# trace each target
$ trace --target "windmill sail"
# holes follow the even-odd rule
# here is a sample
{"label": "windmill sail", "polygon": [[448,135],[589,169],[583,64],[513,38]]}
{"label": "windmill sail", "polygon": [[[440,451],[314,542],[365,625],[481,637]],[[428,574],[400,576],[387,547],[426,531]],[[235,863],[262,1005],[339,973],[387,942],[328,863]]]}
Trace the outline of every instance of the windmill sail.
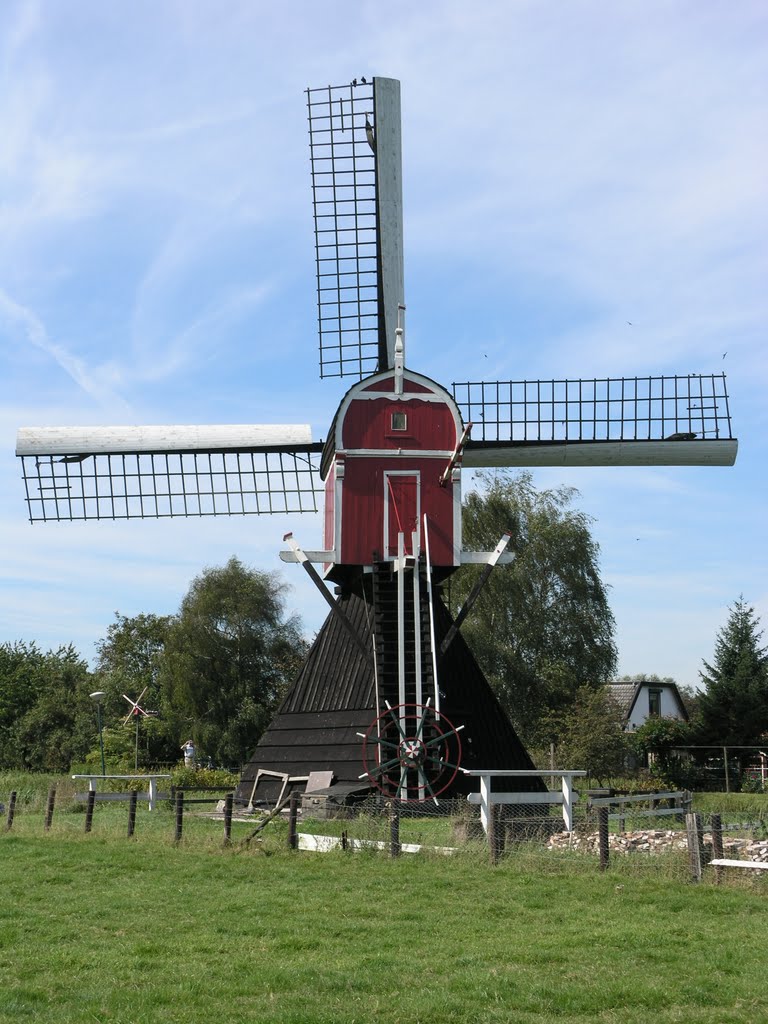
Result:
{"label": "windmill sail", "polygon": [[453,383],[453,393],[465,421],[473,424],[471,436],[462,461],[467,468],[561,465],[733,465],[737,451],[737,440],[733,438],[725,374],[562,380],[474,382]]}
{"label": "windmill sail", "polygon": [[16,453],[21,459],[30,521],[148,518],[286,513],[316,511],[318,480],[316,461],[321,446],[313,443],[309,426],[224,425],[213,426],[22,428],[18,431]]}
{"label": "windmill sail", "polygon": [[356,81],[348,85],[307,90],[317,273],[317,293],[321,377],[363,376],[393,366],[398,310],[404,303],[400,114],[400,88],[397,80],[376,78],[372,82]]}

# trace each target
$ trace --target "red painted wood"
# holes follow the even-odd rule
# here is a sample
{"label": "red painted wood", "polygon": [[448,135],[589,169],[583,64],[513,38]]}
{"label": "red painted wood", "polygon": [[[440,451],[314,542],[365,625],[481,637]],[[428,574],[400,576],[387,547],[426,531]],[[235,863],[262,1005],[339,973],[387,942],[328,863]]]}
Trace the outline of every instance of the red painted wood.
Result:
{"label": "red painted wood", "polygon": [[[375,400],[353,400],[348,407],[342,427],[342,447],[346,450],[361,448],[395,450],[402,448],[413,449],[453,451],[457,441],[455,423],[449,406],[417,400],[399,400],[383,397]],[[392,430],[392,412],[405,412],[407,419],[407,430]]]}
{"label": "red painted wood", "polygon": [[[326,481],[325,546],[333,547],[334,524],[340,517],[341,545],[338,561],[340,565],[365,565],[397,555],[397,534],[401,528],[406,536],[406,552],[411,553],[411,535],[418,521],[420,541],[423,547],[421,521],[424,514],[428,516],[432,563],[437,566],[454,565],[454,490],[452,482],[441,488],[439,482],[458,440],[451,396],[436,384],[403,378],[403,395],[393,395],[393,374],[353,389],[337,417],[337,444],[344,453],[344,475],[341,481],[340,509],[336,505],[331,472]],[[373,393],[382,395],[374,398],[357,397]],[[424,395],[434,396],[437,400],[424,401]],[[404,429],[400,429],[403,413],[406,419]],[[408,477],[387,474],[409,473]]]}

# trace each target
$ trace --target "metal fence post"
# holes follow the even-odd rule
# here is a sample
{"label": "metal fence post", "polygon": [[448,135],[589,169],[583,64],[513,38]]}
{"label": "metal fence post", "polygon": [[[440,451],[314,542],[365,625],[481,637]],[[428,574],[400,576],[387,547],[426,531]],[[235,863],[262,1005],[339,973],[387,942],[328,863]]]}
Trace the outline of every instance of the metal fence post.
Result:
{"label": "metal fence post", "polygon": [[725,780],[726,793],[730,793],[730,776],[729,771],[727,751],[727,747],[725,746],[721,749],[723,749]]}

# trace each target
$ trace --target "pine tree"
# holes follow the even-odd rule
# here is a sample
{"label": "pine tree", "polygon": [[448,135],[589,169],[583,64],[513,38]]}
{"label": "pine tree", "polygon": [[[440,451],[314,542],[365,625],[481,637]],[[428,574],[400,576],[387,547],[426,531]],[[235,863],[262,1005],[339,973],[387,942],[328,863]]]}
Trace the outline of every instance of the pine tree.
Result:
{"label": "pine tree", "polygon": [[700,698],[698,714],[699,738],[701,743],[720,743],[724,745],[751,745],[763,742],[768,731],[768,650],[760,645],[762,634],[756,612],[740,597],[732,607],[728,621],[716,637],[713,665],[704,661],[705,671],[699,673],[706,689]]}

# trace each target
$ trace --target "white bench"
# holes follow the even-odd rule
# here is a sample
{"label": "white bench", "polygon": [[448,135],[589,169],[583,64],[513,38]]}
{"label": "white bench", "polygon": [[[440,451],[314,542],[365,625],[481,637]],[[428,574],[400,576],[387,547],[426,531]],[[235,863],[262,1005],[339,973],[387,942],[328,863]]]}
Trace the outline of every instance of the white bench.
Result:
{"label": "white bench", "polygon": [[71,776],[73,780],[82,779],[88,779],[88,791],[96,791],[96,782],[100,780],[145,781],[148,785],[148,792],[147,797],[150,811],[153,810],[158,797],[157,792],[157,781],[161,779],[171,779],[171,774],[101,775],[75,774]]}

